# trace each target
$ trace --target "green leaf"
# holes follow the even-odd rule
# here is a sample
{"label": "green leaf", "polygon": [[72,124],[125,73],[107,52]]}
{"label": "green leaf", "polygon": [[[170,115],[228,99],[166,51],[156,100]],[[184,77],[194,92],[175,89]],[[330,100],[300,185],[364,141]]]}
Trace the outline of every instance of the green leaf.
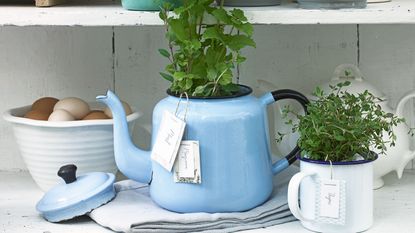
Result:
{"label": "green leaf", "polygon": [[197,59],[195,59],[193,63],[191,72],[195,75],[194,79],[204,79],[206,76],[206,69],[207,69],[204,57],[202,56],[201,56]]}
{"label": "green leaf", "polygon": [[223,39],[221,34],[218,30],[217,27],[210,27],[206,29],[203,34],[203,38],[206,39],[216,39],[222,41]]}
{"label": "green leaf", "polygon": [[184,80],[175,80],[175,82],[176,82],[178,87],[179,87],[180,92],[183,92],[185,90],[184,86],[185,88],[186,81]]}
{"label": "green leaf", "polygon": [[184,72],[175,72],[173,76],[174,79],[178,81],[181,81],[185,79],[186,75],[186,73]]}
{"label": "green leaf", "polygon": [[217,52],[213,47],[209,47],[206,51],[206,58],[205,56],[206,63],[208,67],[214,67],[214,66],[217,62]]}
{"label": "green leaf", "polygon": [[192,79],[188,78],[187,80],[186,78],[186,81],[184,89],[187,90],[188,90],[192,87],[193,83]]}
{"label": "green leaf", "polygon": [[222,88],[227,91],[231,93],[233,93],[239,91],[239,86],[237,84],[231,83],[229,84],[222,87]]}
{"label": "green leaf", "polygon": [[171,75],[161,72],[160,71],[160,75],[165,79],[168,81],[173,82],[174,79],[173,78]]}
{"label": "green leaf", "polygon": [[232,73],[230,72],[225,72],[221,77],[219,80],[219,84],[223,86],[231,83],[232,81]]}
{"label": "green leaf", "polygon": [[248,36],[242,35],[233,35],[231,36],[227,36],[226,39],[226,43],[229,47],[230,49],[234,51],[238,51],[247,46],[256,47],[256,45],[254,41],[250,38]]}
{"label": "green leaf", "polygon": [[231,15],[241,21],[245,21],[243,22],[247,21],[247,18],[245,16],[243,11],[239,9],[235,9],[237,8],[234,9],[230,11]]}
{"label": "green leaf", "polygon": [[231,18],[230,17],[226,11],[226,10],[222,8],[218,8],[212,11],[214,12],[210,13],[218,20],[224,23],[225,24],[232,24]]}
{"label": "green leaf", "polygon": [[188,11],[194,6],[195,2],[196,1],[187,1],[185,5],[184,3],[183,6],[175,8],[173,11],[176,15],[180,15],[181,14],[186,13],[186,11]]}
{"label": "green leaf", "polygon": [[169,19],[169,24],[172,31],[175,35],[180,41],[185,41],[188,37],[188,36],[185,30],[185,27],[180,19]]}
{"label": "green leaf", "polygon": [[194,93],[193,91],[192,95],[197,96],[210,96],[212,92],[213,88],[213,85],[209,84],[205,84],[205,85],[198,86],[196,87]]}
{"label": "green leaf", "polygon": [[215,68],[219,74],[223,73],[224,71],[225,73],[228,68],[226,63],[216,63],[215,66]]}
{"label": "green leaf", "polygon": [[197,96],[201,95],[204,91],[206,86],[204,85],[202,86],[197,86],[195,89],[195,90],[192,95]]}
{"label": "green leaf", "polygon": [[168,73],[172,73],[176,72],[175,65],[173,64],[168,64],[165,69]]}
{"label": "green leaf", "polygon": [[200,49],[201,47],[201,42],[198,40],[195,39],[191,41],[191,44],[192,50],[196,50],[195,51]]}
{"label": "green leaf", "polygon": [[169,58],[170,56],[170,54],[167,50],[163,49],[158,49],[159,53],[163,56]]}
{"label": "green leaf", "polygon": [[335,139],[338,141],[345,141],[346,139],[344,136],[340,135],[335,135]]}
{"label": "green leaf", "polygon": [[162,8],[163,9],[167,11],[172,9],[172,7],[173,7],[171,3],[167,1],[163,1]]}
{"label": "green leaf", "polygon": [[245,60],[246,62],[246,57],[242,56],[239,54],[237,54],[236,61],[238,64],[243,63]]}
{"label": "green leaf", "polygon": [[207,73],[207,77],[209,81],[214,81],[216,79],[217,75],[217,73],[215,69],[209,69]]}
{"label": "green leaf", "polygon": [[167,18],[167,15],[165,10],[161,10],[159,13],[159,18],[163,20],[164,22]]}
{"label": "green leaf", "polygon": [[253,32],[253,27],[252,25],[248,23],[243,23],[245,24],[238,25],[236,28],[242,32],[246,33],[248,36],[252,36]]}
{"label": "green leaf", "polygon": [[226,55],[226,48],[223,46],[219,46],[217,47],[209,47],[206,51],[206,58],[205,56],[207,66],[206,69],[208,69],[214,67],[219,63],[220,63],[224,62]]}

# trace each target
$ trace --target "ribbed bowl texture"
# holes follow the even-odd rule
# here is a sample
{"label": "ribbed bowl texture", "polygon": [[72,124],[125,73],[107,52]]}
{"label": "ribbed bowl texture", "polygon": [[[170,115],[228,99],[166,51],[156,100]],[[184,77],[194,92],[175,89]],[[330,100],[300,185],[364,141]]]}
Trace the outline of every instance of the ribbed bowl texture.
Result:
{"label": "ribbed bowl texture", "polygon": [[[57,172],[62,165],[70,164],[74,164],[78,167],[77,172],[77,176],[90,172],[109,172],[114,174],[117,172],[117,168],[114,157],[113,136],[113,119],[57,122],[40,121],[34,120],[21,117],[31,108],[29,106],[7,110],[3,115],[4,119],[12,124],[15,137],[20,152],[29,172],[36,183],[44,192],[64,180],[57,176]],[[135,112],[126,117],[131,134],[136,119],[140,116],[140,113]],[[90,103],[92,109],[99,109],[99,107],[94,107],[94,103]]]}

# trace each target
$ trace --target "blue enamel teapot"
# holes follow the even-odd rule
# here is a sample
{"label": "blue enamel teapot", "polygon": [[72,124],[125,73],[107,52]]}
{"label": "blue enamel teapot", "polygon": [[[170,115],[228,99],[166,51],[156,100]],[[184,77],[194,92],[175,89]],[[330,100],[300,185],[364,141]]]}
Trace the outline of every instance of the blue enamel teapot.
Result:
{"label": "blue enamel teapot", "polygon": [[[187,104],[186,129],[185,140],[199,140],[200,150],[201,183],[175,183],[172,172],[168,171],[150,158],[151,151],[145,151],[138,148],[133,144],[129,134],[125,113],[122,104],[115,94],[109,90],[105,96],[98,96],[97,100],[107,105],[112,111],[114,123],[114,150],[116,163],[120,171],[127,177],[133,180],[144,183],[150,183],[150,194],[153,201],[163,208],[180,213],[199,212],[236,212],[248,210],[261,204],[267,200],[271,194],[273,187],[273,177],[294,162],[299,148],[295,148],[285,157],[274,163],[271,160],[267,113],[267,106],[281,99],[295,99],[306,109],[307,99],[304,95],[292,90],[279,90],[266,94],[259,98],[252,95],[252,88],[240,84],[240,91],[233,96],[219,97],[190,97]],[[174,113],[180,101],[180,97],[168,91],[168,96],[157,104],[153,112],[153,125],[152,146],[155,141],[163,113],[167,111]],[[184,112],[184,106],[180,105],[179,112]]]}

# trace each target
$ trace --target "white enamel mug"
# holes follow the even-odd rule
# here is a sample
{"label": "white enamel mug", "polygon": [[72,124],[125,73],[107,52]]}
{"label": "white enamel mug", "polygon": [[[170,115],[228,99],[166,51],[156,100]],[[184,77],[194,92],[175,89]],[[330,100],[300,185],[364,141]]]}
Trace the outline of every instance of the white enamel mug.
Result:
{"label": "white enamel mug", "polygon": [[[311,160],[304,158],[300,158],[300,165],[301,171],[292,177],[289,184],[288,191],[288,204],[291,211],[296,218],[300,220],[302,225],[307,229],[318,232],[334,232],[341,233],[360,232],[369,229],[373,223],[373,161],[366,161],[366,160],[347,162],[333,162],[331,166],[329,162]],[[343,225],[339,224],[328,223],[327,221],[315,220],[318,215],[317,198],[320,181],[329,179],[340,180],[345,180],[345,202],[343,206]]]}

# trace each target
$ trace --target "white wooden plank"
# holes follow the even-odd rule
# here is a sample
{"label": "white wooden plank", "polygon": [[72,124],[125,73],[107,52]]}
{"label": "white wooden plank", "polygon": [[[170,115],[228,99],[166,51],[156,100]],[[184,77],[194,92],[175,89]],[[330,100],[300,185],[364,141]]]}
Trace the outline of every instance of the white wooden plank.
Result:
{"label": "white wooden plank", "polygon": [[[106,89],[113,87],[112,56],[112,28],[93,28],[35,27],[22,28],[10,27],[0,27],[0,79],[1,83],[0,90],[0,113],[7,109],[31,104],[36,99],[42,96],[54,96],[60,98],[71,96],[76,96],[89,101],[94,101],[97,94],[105,93]],[[25,166],[22,161],[12,134],[11,126],[3,120],[0,123],[0,170],[7,170],[24,169]]]}
{"label": "white wooden plank", "polygon": [[151,12],[129,11],[122,8],[119,1],[99,0],[78,3],[80,2],[70,2],[64,5],[60,5],[48,8],[36,8],[32,6],[25,5],[15,6],[12,5],[0,6],[0,26],[74,26],[98,26],[151,25],[162,25],[162,21],[158,17],[158,12]]}
{"label": "white wooden plank", "polygon": [[[310,94],[317,85],[329,81],[336,66],[345,63],[357,63],[357,31],[356,26],[307,25],[297,25],[293,26],[283,25],[266,25],[262,26],[256,26],[254,34],[257,48],[253,49],[247,49],[244,54],[247,58],[247,62],[240,67],[240,83],[249,85],[254,88],[255,93],[261,94],[265,91],[269,91],[288,88],[302,92],[306,95]],[[283,124],[284,120],[280,118],[279,112],[282,107],[288,104],[296,107],[298,104],[288,100],[283,100],[276,104],[272,105],[273,111],[269,113],[270,123],[270,134],[271,148],[274,154],[283,156],[289,153],[296,144],[295,139],[284,141],[278,144],[275,143],[276,132],[289,132],[290,130]],[[259,82],[257,80],[263,80],[270,84]]]}
{"label": "white wooden plank", "polygon": [[[115,72],[116,76],[115,89],[117,93],[122,98],[144,114],[138,121],[138,125],[145,125],[148,127],[151,125],[152,111],[155,105],[158,101],[166,96],[166,91],[169,86],[169,82],[161,78],[159,74],[167,63],[167,59],[161,56],[158,52],[158,48],[168,48],[164,37],[165,29],[161,26],[150,26],[142,28],[130,27],[115,27],[115,57],[116,61]],[[136,128],[135,135],[135,140],[139,145],[148,147],[150,142],[150,135],[141,128]]]}
{"label": "white wooden plank", "polygon": [[[363,73],[368,81],[381,90],[389,97],[389,106],[396,108],[397,103],[402,96],[407,92],[415,89],[415,46],[414,42],[415,36],[415,26],[411,25],[374,25],[368,26],[362,25],[360,28],[360,54],[361,59],[360,66]],[[411,100],[407,105],[405,109],[405,117],[408,123],[411,127],[415,127],[415,100]],[[413,165],[411,162],[406,169],[413,169]],[[415,137],[412,140],[412,149],[415,144]]]}
{"label": "white wooden plank", "polygon": [[[161,25],[162,21],[158,17],[158,12],[151,12],[129,11],[122,9],[119,2],[114,2],[107,0],[98,0],[86,3],[71,2],[66,5],[49,8],[36,8],[29,6],[0,6],[0,25],[30,26],[37,25],[62,25],[71,26],[75,25],[94,26],[117,26],[150,25]],[[394,0],[390,2],[370,4],[364,9],[319,10],[312,10],[300,9],[296,3],[288,3],[280,6],[243,8],[251,22],[255,24],[367,24],[415,24],[415,2],[411,0]]]}
{"label": "white wooden plank", "polygon": [[282,25],[272,26],[255,26],[254,36],[257,46],[255,49],[251,48],[247,49],[244,54],[247,58],[247,62],[241,66],[240,72],[241,82],[254,87],[258,86],[257,81],[259,79],[265,80],[275,84],[279,88],[292,88],[303,92],[306,94],[310,93],[316,85],[329,81],[336,66],[345,63],[357,64],[357,30],[355,25],[346,26],[320,25],[298,25],[294,26]]}
{"label": "white wooden plank", "polygon": [[367,81],[371,83],[388,95],[390,99],[391,106],[396,107],[397,102],[402,95],[406,92],[415,89],[415,46],[414,42],[415,36],[415,26],[409,25],[374,25],[368,26],[362,25],[360,28],[360,65],[361,69],[364,74]]}

